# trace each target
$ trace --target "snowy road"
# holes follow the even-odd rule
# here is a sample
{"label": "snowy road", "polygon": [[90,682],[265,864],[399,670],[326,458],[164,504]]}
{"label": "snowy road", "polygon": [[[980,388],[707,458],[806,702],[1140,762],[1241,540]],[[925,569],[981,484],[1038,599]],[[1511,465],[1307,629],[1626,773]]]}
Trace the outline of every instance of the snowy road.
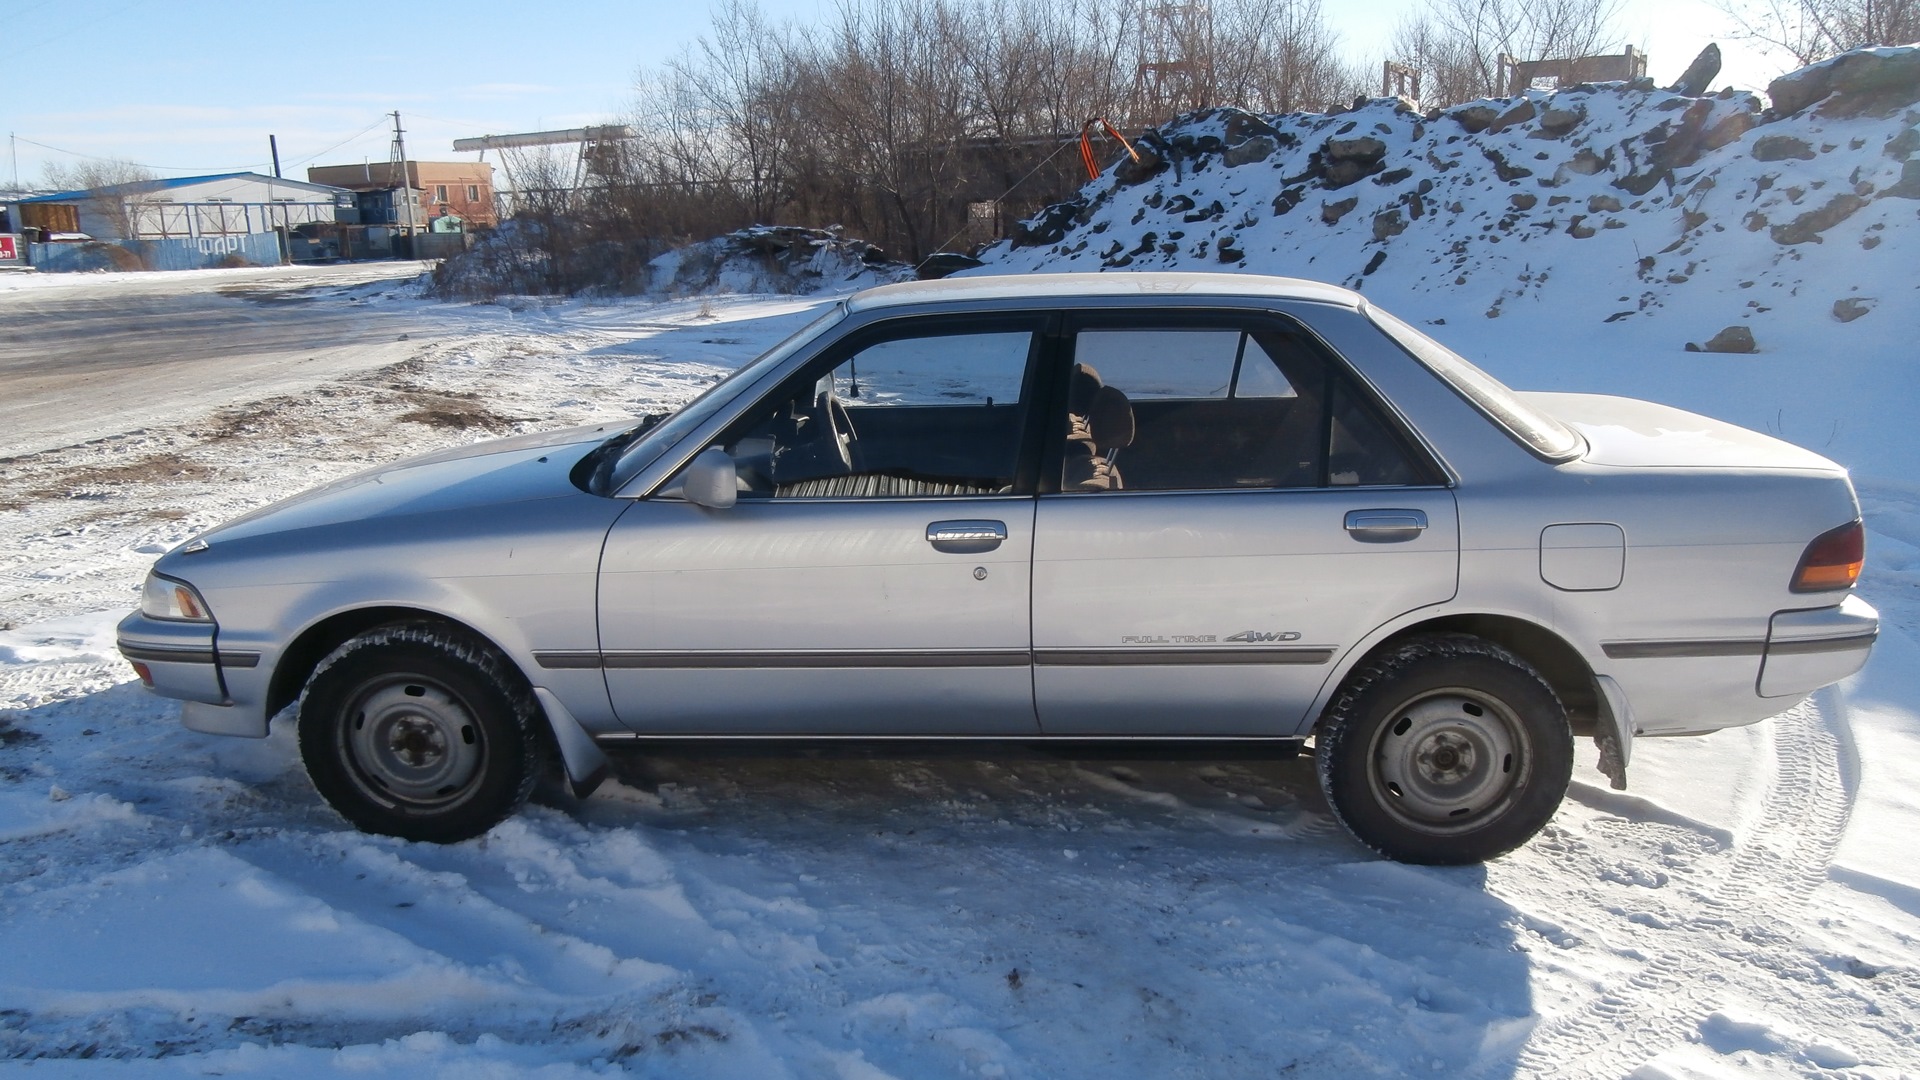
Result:
{"label": "snowy road", "polygon": [[242,386],[247,393],[288,392],[340,375],[394,363],[408,355],[407,341],[429,341],[457,325],[427,309],[373,306],[364,291],[351,301],[320,302],[352,287],[417,276],[421,264],[378,263],[306,268],[249,269],[184,275],[114,274],[112,303],[101,303],[100,275],[54,275],[0,279],[0,457],[36,452],[160,420],[184,401],[227,400]]}
{"label": "snowy road", "polygon": [[[806,318],[805,302],[723,300],[710,320],[694,304],[441,308],[387,299],[368,304],[379,314],[459,323],[384,366],[341,372],[278,397],[194,387],[159,424],[98,426],[84,442],[0,461],[0,1042],[0,1062],[36,1076],[599,1075],[822,1077],[1397,1076],[1920,1077],[1920,876],[1901,868],[1915,826],[1904,791],[1920,659],[1913,646],[1920,500],[1889,489],[1866,495],[1874,545],[1865,591],[1894,617],[1863,679],[1750,729],[1636,745],[1631,792],[1615,793],[1584,764],[1557,821],[1526,849],[1482,868],[1416,869],[1369,858],[1332,824],[1305,761],[1083,761],[1025,758],[635,761],[590,801],[538,804],[479,841],[440,849],[349,832],[309,788],[287,729],[260,743],[195,736],[128,680],[111,632],[153,554],[244,508],[361,466],[489,433],[603,420],[683,398]],[[360,293],[308,302],[345,325]]]}

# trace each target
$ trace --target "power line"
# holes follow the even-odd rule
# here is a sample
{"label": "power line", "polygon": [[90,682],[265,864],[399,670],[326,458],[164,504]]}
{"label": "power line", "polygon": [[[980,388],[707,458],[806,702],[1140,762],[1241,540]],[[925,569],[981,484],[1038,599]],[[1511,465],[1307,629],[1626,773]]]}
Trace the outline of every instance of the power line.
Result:
{"label": "power line", "polygon": [[[122,162],[157,172],[215,172],[255,170],[269,166],[270,162],[256,162],[239,165],[201,166],[168,166],[129,161],[125,159],[81,152],[40,142],[23,136],[15,136],[17,141],[65,155],[88,160],[108,162]],[[383,114],[368,125],[317,153],[285,163],[284,167],[289,168],[310,162],[354,141],[386,123],[387,117]]]}
{"label": "power line", "polygon": [[[71,156],[94,161],[121,162],[125,159],[85,153],[47,144],[22,136],[15,136],[18,141],[44,149]],[[228,165],[216,166],[166,166],[127,161],[126,163],[142,168],[156,171],[181,172],[231,170],[237,167]],[[237,168],[256,168],[267,163],[262,162],[245,165]]]}
{"label": "power line", "polygon": [[320,151],[306,157],[287,162],[285,166],[289,168],[310,162],[352,142],[376,128],[384,125],[388,117],[384,114],[359,131]]}

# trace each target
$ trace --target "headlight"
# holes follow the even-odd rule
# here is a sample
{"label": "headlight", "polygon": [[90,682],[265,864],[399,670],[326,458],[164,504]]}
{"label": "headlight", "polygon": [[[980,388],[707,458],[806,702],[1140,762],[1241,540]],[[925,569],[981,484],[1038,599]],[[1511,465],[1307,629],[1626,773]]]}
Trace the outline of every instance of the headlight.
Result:
{"label": "headlight", "polygon": [[141,612],[149,618],[165,620],[204,622],[212,622],[212,618],[205,602],[191,585],[150,572],[142,589]]}

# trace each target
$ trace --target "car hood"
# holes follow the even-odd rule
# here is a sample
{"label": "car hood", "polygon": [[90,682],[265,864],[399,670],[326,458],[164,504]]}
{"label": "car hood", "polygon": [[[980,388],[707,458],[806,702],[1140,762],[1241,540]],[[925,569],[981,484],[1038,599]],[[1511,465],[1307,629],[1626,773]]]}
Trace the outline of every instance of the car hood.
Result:
{"label": "car hood", "polygon": [[1762,433],[1672,407],[1625,397],[1559,393],[1524,393],[1526,400],[1576,429],[1589,445],[1582,459],[1590,464],[1618,467],[1680,467],[1811,470],[1844,474],[1844,468],[1819,454]]}
{"label": "car hood", "polygon": [[583,495],[568,474],[581,456],[624,427],[617,423],[517,436],[443,450],[348,476],[245,514],[197,538],[209,544],[346,523]]}

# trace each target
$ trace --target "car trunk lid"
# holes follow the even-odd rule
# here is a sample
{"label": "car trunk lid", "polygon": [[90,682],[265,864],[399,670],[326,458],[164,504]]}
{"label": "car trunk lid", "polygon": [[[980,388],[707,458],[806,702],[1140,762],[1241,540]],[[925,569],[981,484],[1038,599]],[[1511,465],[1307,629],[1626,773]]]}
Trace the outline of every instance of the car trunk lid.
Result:
{"label": "car trunk lid", "polygon": [[1762,433],[1669,406],[1622,397],[1561,393],[1526,393],[1522,397],[1576,429],[1587,442],[1587,450],[1581,459],[1590,464],[1615,467],[1679,467],[1811,470],[1844,474],[1844,468],[1819,454]]}

